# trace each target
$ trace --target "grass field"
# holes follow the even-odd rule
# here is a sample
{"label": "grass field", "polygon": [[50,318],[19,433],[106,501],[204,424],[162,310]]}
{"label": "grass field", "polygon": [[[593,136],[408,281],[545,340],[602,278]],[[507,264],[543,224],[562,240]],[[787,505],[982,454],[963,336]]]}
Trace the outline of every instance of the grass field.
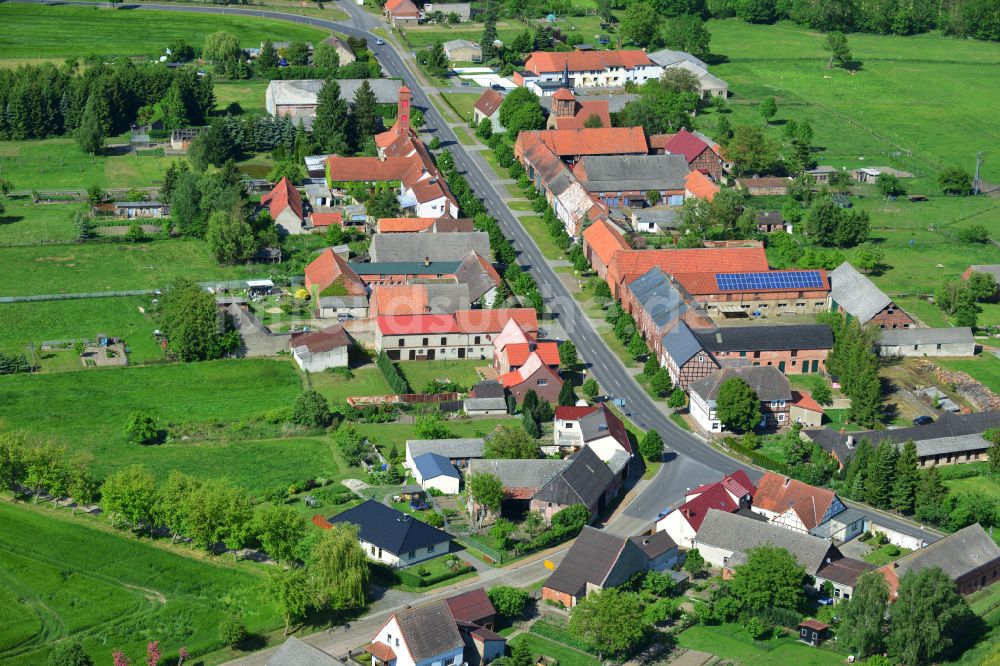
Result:
{"label": "grass field", "polygon": [[251,632],[258,633],[274,628],[279,620],[276,610],[258,593],[259,577],[246,568],[200,562],[85,524],[82,520],[67,521],[68,512],[60,513],[14,505],[0,501],[0,582],[0,661],[6,664],[44,664],[46,651],[55,641],[65,638],[81,641],[95,663],[110,663],[111,650],[122,649],[134,663],[143,661],[147,641],[159,640],[162,653],[175,659],[180,647],[186,647],[193,657],[219,648],[218,625],[226,615],[239,614]]}
{"label": "grass field", "polygon": [[4,204],[5,211],[0,216],[0,245],[15,245],[33,243],[40,241],[72,241],[78,236],[73,222],[74,213],[86,210],[83,204],[33,204],[28,196],[9,198]]}
{"label": "grass field", "polygon": [[967,373],[987,386],[995,392],[1000,393],[1000,360],[989,353],[983,353],[973,358],[951,359],[935,359],[936,364],[949,369],[962,371]]}
{"label": "grass field", "polygon": [[13,296],[40,294],[77,293],[162,288],[181,276],[200,281],[236,279],[250,274],[267,276],[271,269],[267,266],[247,268],[219,266],[202,240],[177,239],[137,243],[96,243],[0,248],[0,263],[5,269],[6,279],[0,289],[0,295]]}
{"label": "grass field", "polygon": [[0,9],[0,22],[7,27],[0,36],[0,51],[5,58],[78,57],[91,54],[108,55],[138,55],[159,56],[170,41],[181,38],[199,50],[209,34],[223,29],[237,34],[243,47],[258,47],[262,41],[320,41],[329,32],[283,21],[235,16],[206,15],[153,11],[109,10],[103,7],[41,6],[6,2]]}
{"label": "grass field", "polygon": [[0,422],[11,428],[26,429],[43,438],[49,437],[72,448],[92,451],[96,471],[102,473],[132,463],[143,463],[160,474],[176,468],[204,476],[224,474],[246,486],[268,487],[272,464],[283,470],[300,464],[296,479],[321,473],[328,458],[318,447],[299,446],[294,442],[272,446],[247,442],[225,443],[174,442],[159,446],[144,447],[125,443],[123,425],[128,414],[135,410],[149,410],[163,425],[218,421],[221,427],[280,408],[290,407],[303,388],[299,377],[291,361],[258,359],[147,366],[122,369],[97,369],[84,372],[0,376]]}
{"label": "grass field", "polygon": [[[400,456],[405,453],[405,444],[407,439],[416,439],[415,426],[410,424],[391,423],[385,424],[360,424],[354,424],[358,432],[369,439],[383,454],[388,455],[394,443]],[[493,431],[499,424],[514,427],[520,424],[520,419],[491,419],[465,419],[446,422],[446,426],[455,436],[464,438],[483,437]]]}
{"label": "grass field", "polygon": [[[161,182],[163,175],[173,158],[161,157],[141,157],[134,154],[125,155],[95,156],[84,153],[72,138],[53,138],[44,140],[0,142],[0,176],[11,181],[15,192],[27,192],[33,190],[56,190],[67,189],[84,190],[91,185],[97,184],[105,188],[120,187],[145,187]],[[1,5],[0,12],[1,16],[10,5]],[[128,140],[111,138],[109,144]]]}
{"label": "grass field", "polygon": [[1000,499],[1000,484],[997,479],[992,478],[987,475],[960,479],[948,480],[944,481],[944,485],[953,493],[967,493],[979,496],[988,496],[996,499]]}
{"label": "grass field", "polygon": [[353,370],[353,378],[348,380],[336,373],[329,372],[311,373],[310,380],[314,389],[326,397],[331,404],[339,404],[346,403],[346,398],[350,396],[368,396],[387,395],[392,393],[377,367],[371,365]]}
{"label": "grass field", "polygon": [[490,366],[490,360],[436,360],[431,362],[413,361],[407,361],[396,363],[400,370],[407,380],[414,392],[423,393],[428,382],[432,380],[451,381],[468,390],[481,379],[475,369]]}
{"label": "grass field", "polygon": [[[982,91],[1000,87],[1000,44],[946,38],[937,33],[906,37],[851,34],[850,45],[854,58],[864,64],[855,75],[844,69],[826,70],[828,55],[822,48],[824,35],[786,23],[770,26],[755,26],[733,19],[709,22],[712,52],[729,60],[713,67],[713,73],[729,82],[735,103],[775,95],[779,106],[795,106],[794,117],[816,116],[815,128],[815,144],[824,147],[824,162],[835,166],[880,165],[890,161],[890,153],[910,151],[913,157],[901,157],[897,162],[924,177],[952,163],[973,170],[977,150],[1000,141],[1000,123],[989,113],[994,101]],[[983,178],[995,182],[1000,179],[1000,161],[984,165]]]}
{"label": "grass field", "polygon": [[[405,29],[405,36],[414,49],[420,49],[431,45],[437,41],[443,42],[452,40],[465,39],[478,43],[482,35],[482,23],[470,28],[468,24],[455,27],[444,25],[428,25],[420,27],[410,27]],[[499,20],[497,24],[497,38],[506,43],[514,38],[525,30],[524,26],[513,25]]]}
{"label": "grass field", "polygon": [[[129,359],[132,364],[162,358],[162,352],[152,332],[156,327],[151,317],[139,311],[139,307],[148,308],[150,299],[141,297],[125,297],[0,304],[0,320],[6,324],[0,328],[0,350],[23,353],[27,345],[44,340],[92,339],[99,333],[123,338],[131,351]],[[47,359],[42,357],[42,368],[47,369]]]}
{"label": "grass field", "polygon": [[845,663],[845,656],[824,648],[813,648],[787,636],[767,641],[768,650],[763,649],[753,643],[741,625],[728,623],[716,626],[695,625],[679,634],[678,642],[681,647],[715,654],[725,659],[736,660],[746,664],[788,664],[793,663],[799,666],[820,666]]}
{"label": "grass field", "polygon": [[585,653],[555,641],[536,635],[528,633],[523,633],[512,639],[511,644],[526,643],[533,653],[556,659],[560,666],[596,666],[600,663],[598,659]]}
{"label": "grass field", "polygon": [[268,85],[268,81],[216,81],[214,88],[217,108],[224,109],[234,102],[238,102],[244,111],[251,111],[264,114],[266,110],[265,105],[265,91]]}
{"label": "grass field", "polygon": [[440,94],[451,106],[454,111],[458,113],[462,121],[469,122],[473,117],[473,108],[475,103],[481,94],[480,92],[466,93],[453,93],[449,92]]}
{"label": "grass field", "polygon": [[[896,547],[891,545],[886,545],[875,548],[862,556],[865,561],[878,567],[880,567],[894,560],[898,559],[911,552],[909,549]],[[899,550],[896,555],[891,553]]]}

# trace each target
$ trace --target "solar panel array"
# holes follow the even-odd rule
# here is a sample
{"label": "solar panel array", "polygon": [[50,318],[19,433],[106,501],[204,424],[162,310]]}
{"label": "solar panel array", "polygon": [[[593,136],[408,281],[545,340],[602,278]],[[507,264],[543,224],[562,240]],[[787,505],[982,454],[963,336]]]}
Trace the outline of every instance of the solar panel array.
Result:
{"label": "solar panel array", "polygon": [[749,273],[717,273],[715,277],[720,291],[727,291],[778,289],[800,289],[823,288],[823,280],[819,271],[812,271],[780,271]]}

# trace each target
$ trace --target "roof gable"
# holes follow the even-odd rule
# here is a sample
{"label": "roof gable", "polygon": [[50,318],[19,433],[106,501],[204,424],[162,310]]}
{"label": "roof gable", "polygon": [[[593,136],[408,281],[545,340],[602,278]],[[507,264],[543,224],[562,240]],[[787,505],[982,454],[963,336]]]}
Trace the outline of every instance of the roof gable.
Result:
{"label": "roof gable", "polygon": [[613,480],[613,474],[606,464],[588,447],[583,447],[572,457],[569,465],[544,485],[534,499],[564,506],[581,503],[588,507],[595,505],[600,497],[607,489]]}
{"label": "roof gable", "polygon": [[432,545],[436,545],[450,541],[450,535],[410,516],[374,500],[368,500],[329,519],[330,524],[347,523],[358,525],[360,538],[393,554],[398,555]]}
{"label": "roof gable", "polygon": [[464,643],[456,623],[446,602],[441,600],[399,612],[393,615],[412,658],[417,663],[462,648]]}
{"label": "roof gable", "polygon": [[584,527],[559,565],[545,583],[545,587],[576,596],[582,596],[586,591],[588,583],[599,586],[613,586],[622,584],[635,573],[645,568],[648,563],[648,558],[634,542],[588,525]]}
{"label": "roof gable", "polygon": [[608,266],[611,262],[615,253],[621,250],[631,250],[629,244],[618,230],[606,220],[599,220],[584,230],[583,235],[584,242],[590,247],[604,265]]}
{"label": "roof gable", "polygon": [[261,204],[268,206],[272,220],[276,219],[285,209],[290,208],[295,215],[301,220],[303,216],[303,211],[301,195],[288,178],[284,176],[267,195],[261,196]]}
{"label": "roof gable", "polygon": [[792,508],[808,531],[821,524],[826,513],[836,498],[836,494],[831,490],[820,488],[768,471],[764,475],[758,483],[754,503],[754,507],[781,514]]}
{"label": "roof gable", "polygon": [[500,107],[504,98],[500,92],[488,87],[481,95],[474,104],[474,108],[487,117],[491,117]]}
{"label": "roof gable", "polygon": [[814,575],[822,567],[829,553],[838,557],[840,552],[825,539],[739,515],[713,509],[709,509],[695,538],[696,545],[707,545],[737,553],[745,554],[750,549],[767,544],[787,550],[805,570],[807,574]]}
{"label": "roof gable", "polygon": [[862,325],[866,323],[891,303],[891,299],[849,263],[845,261],[836,269],[830,273],[831,296],[837,305],[859,320]]}
{"label": "roof gable", "polygon": [[737,377],[747,383],[756,393],[760,401],[791,400],[791,394],[790,383],[783,373],[774,366],[741,366],[739,367],[725,367],[712,375],[696,380],[690,384],[690,392],[696,393],[704,399],[710,401],[716,400],[722,385],[728,380]]}

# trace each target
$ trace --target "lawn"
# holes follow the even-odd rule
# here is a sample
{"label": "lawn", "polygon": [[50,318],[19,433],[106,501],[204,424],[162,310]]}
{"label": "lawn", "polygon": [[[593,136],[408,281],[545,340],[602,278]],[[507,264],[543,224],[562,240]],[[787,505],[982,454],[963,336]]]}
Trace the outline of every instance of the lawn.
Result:
{"label": "lawn", "polygon": [[373,365],[363,367],[352,370],[353,378],[348,380],[341,374],[333,372],[324,372],[310,373],[311,387],[323,395],[332,404],[345,404],[347,396],[370,396],[387,395],[392,393],[377,367]]}
{"label": "lawn", "polygon": [[475,103],[479,97],[480,93],[449,93],[441,93],[442,98],[451,106],[452,110],[459,114],[461,120],[468,122],[473,118],[473,108]]}
{"label": "lawn", "polygon": [[1000,393],[1000,359],[989,353],[982,353],[974,358],[956,358],[952,359],[944,358],[935,359],[936,364],[947,369],[965,372],[984,384],[995,392]]}
{"label": "lawn", "polygon": [[[903,37],[851,34],[850,45],[854,58],[864,64],[855,74],[843,69],[826,70],[828,53],[823,50],[824,35],[785,22],[772,26],[755,26],[735,19],[709,22],[712,52],[728,60],[713,67],[713,73],[729,82],[736,103],[776,95],[779,106],[795,106],[794,117],[817,116],[815,143],[823,148],[824,162],[837,166],[857,166],[861,157],[871,166],[894,162],[926,178],[946,165],[959,164],[972,171],[977,150],[1000,141],[1000,125],[990,113],[993,102],[981,92],[1000,85],[1000,44],[946,38],[937,33]],[[983,178],[993,182],[1000,180],[1000,162],[995,161],[983,167]],[[891,153],[911,151],[912,157],[889,158]],[[759,45],[767,43],[769,47],[763,53]]]}
{"label": "lawn", "polygon": [[41,241],[72,241],[78,236],[73,220],[74,213],[86,210],[84,204],[33,204],[28,196],[9,197],[3,204],[5,210],[0,216],[0,245],[15,245],[35,243]]}
{"label": "lawn", "polygon": [[0,249],[0,265],[4,266],[7,277],[0,289],[0,295],[13,296],[40,294],[80,293],[162,288],[178,278],[184,277],[199,281],[230,280],[249,275],[267,277],[272,270],[270,266],[236,267],[220,267],[204,241],[191,239],[172,239],[137,243],[92,243],[4,248]]}
{"label": "lawn", "polygon": [[0,582],[0,619],[0,661],[6,664],[43,664],[48,647],[63,638],[81,641],[95,663],[110,663],[111,651],[120,648],[134,663],[143,661],[147,641],[159,640],[161,653],[176,660],[177,651],[185,646],[193,658],[219,648],[218,627],[224,617],[240,614],[251,633],[262,633],[279,625],[279,615],[268,601],[261,599],[258,587],[260,579],[250,567],[198,561],[86,524],[85,519],[68,520],[69,511],[58,513],[0,502]]}
{"label": "lawn", "polygon": [[100,7],[47,6],[13,3],[5,3],[0,9],[0,22],[7,27],[0,36],[0,50],[6,58],[50,58],[79,57],[91,54],[108,55],[138,55],[159,56],[170,41],[181,38],[199,50],[208,35],[217,31],[229,31],[237,34],[243,48],[258,47],[262,41],[321,41],[329,32],[283,21],[228,15],[204,15],[158,11],[115,11]]}
{"label": "lawn", "polygon": [[214,88],[216,100],[216,108],[225,109],[232,103],[239,103],[244,112],[250,111],[262,114],[266,113],[265,102],[265,92],[268,85],[267,81],[253,80],[255,81],[216,81]]}
{"label": "lawn", "polygon": [[556,659],[560,666],[598,666],[600,662],[597,658],[560,643],[540,636],[528,633],[522,633],[511,640],[511,644],[527,643],[532,653]]}
{"label": "lawn", "polygon": [[[397,449],[397,453],[402,456],[405,452],[406,441],[410,439],[417,439],[414,424],[391,423],[379,424],[360,424],[354,424],[357,431],[375,445],[386,457],[394,444]],[[501,425],[515,427],[520,425],[520,419],[507,418],[509,419],[462,419],[446,421],[446,426],[456,437],[465,438],[484,437]]]}
{"label": "lawn", "polygon": [[475,369],[490,366],[489,360],[436,360],[431,362],[417,361],[406,361],[398,362],[397,366],[407,380],[412,390],[417,393],[423,393],[428,383],[433,380],[454,382],[464,389],[468,390],[481,379]]}
{"label": "lawn", "polygon": [[844,663],[845,656],[824,648],[817,649],[806,645],[788,636],[772,639],[763,644],[767,649],[760,647],[751,640],[741,625],[729,623],[716,626],[695,625],[679,634],[678,642],[681,647],[711,653],[730,660],[737,660],[746,664],[795,664],[799,666],[819,666]]}
{"label": "lawn", "polygon": [[[455,27],[444,25],[433,25],[429,24],[421,27],[409,27],[404,30],[400,31],[405,37],[405,41],[409,43],[411,47],[418,50],[429,46],[438,41],[443,42],[452,40],[463,39],[478,43],[482,35],[482,24],[472,26],[466,24]],[[497,38],[506,43],[525,31],[525,27],[512,25],[500,20],[497,24]]]}
{"label": "lawn", "polygon": [[[0,320],[5,323],[0,328],[0,350],[23,353],[29,343],[82,338],[93,339],[98,333],[123,338],[130,350],[129,362],[133,364],[162,358],[162,350],[151,332],[157,327],[151,316],[139,311],[148,308],[151,302],[149,297],[122,297],[116,298],[82,299],[0,304]],[[56,363],[55,355],[46,352],[41,360],[42,369],[48,369],[49,361]]]}
{"label": "lawn", "polygon": [[952,494],[959,493],[967,493],[971,495],[990,497],[1000,501],[1000,478],[993,478],[986,473],[985,475],[959,479],[945,480],[944,484]]}
{"label": "lawn", "polygon": [[563,252],[555,243],[548,231],[541,217],[533,215],[531,216],[519,216],[518,219],[521,224],[537,244],[543,255],[546,259],[555,260],[565,259]]}
{"label": "lawn", "polygon": [[878,567],[882,566],[900,558],[911,552],[909,549],[899,547],[889,544],[878,547],[861,556],[865,561]]}
{"label": "lawn", "polygon": [[[143,463],[164,476],[169,469],[179,469],[203,476],[227,475],[241,484],[257,488],[271,486],[272,464],[283,470],[295,471],[294,479],[323,474],[330,456],[312,440],[285,441],[281,443],[241,442],[241,430],[231,425],[276,409],[290,407],[302,389],[301,379],[291,361],[255,359],[147,366],[121,369],[96,369],[83,372],[0,376],[0,418],[8,427],[30,429],[34,434],[93,454],[96,471],[101,474],[130,463]],[[157,446],[145,447],[126,443],[122,428],[128,414],[136,410],[147,410],[159,419],[161,426],[214,423],[213,431],[220,442],[179,441]],[[276,477],[288,478],[290,474],[275,472]]]}
{"label": "lawn", "polygon": [[[159,183],[173,158],[148,156],[142,157],[134,154],[103,156],[93,156],[83,152],[72,138],[53,138],[42,140],[0,142],[0,176],[11,181],[15,192],[27,193],[33,190],[85,190],[91,185],[96,184],[106,188],[146,187]],[[0,17],[13,5],[0,5]],[[127,138],[109,139],[110,143],[127,142]]]}

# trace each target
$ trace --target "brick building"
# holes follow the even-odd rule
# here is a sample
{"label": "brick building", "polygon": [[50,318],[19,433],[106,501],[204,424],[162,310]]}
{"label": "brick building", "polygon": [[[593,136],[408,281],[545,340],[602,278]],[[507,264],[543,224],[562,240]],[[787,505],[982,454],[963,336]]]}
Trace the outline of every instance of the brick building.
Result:
{"label": "brick building", "polygon": [[625,287],[655,267],[659,267],[667,275],[675,276],[685,273],[702,273],[717,267],[736,272],[768,271],[769,267],[763,247],[751,247],[749,248],[705,248],[619,251],[615,253],[608,267],[606,278],[613,296],[617,299],[624,299]]}
{"label": "brick building", "polygon": [[883,329],[911,328],[915,326],[915,321],[867,278],[847,262],[830,273],[831,309],[835,312],[842,312],[847,316],[857,319],[862,326],[871,324]]}
{"label": "brick building", "polygon": [[811,270],[792,270],[731,273],[707,272],[677,274],[677,280],[694,299],[704,306],[710,316],[718,318],[749,317],[778,317],[789,314],[812,314],[829,311],[830,286],[828,278],[823,269]]}
{"label": "brick building", "polygon": [[598,220],[584,230],[582,234],[582,246],[584,255],[600,279],[606,279],[608,267],[615,253],[624,250],[632,250],[620,231],[614,225],[604,220]]}

